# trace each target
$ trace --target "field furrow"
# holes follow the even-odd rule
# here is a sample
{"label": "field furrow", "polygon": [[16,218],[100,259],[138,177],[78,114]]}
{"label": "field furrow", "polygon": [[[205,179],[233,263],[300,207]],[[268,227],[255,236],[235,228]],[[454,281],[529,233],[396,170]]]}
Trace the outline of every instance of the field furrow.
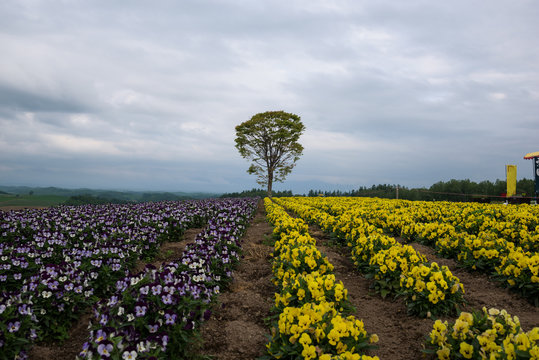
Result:
{"label": "field furrow", "polygon": [[209,320],[202,325],[201,332],[203,341],[201,354],[212,356],[220,360],[253,359],[264,354],[269,331],[263,320],[269,316],[270,310],[274,302],[274,294],[275,288],[271,282],[271,273],[270,256],[273,248],[263,241],[272,234],[272,229],[266,221],[264,208],[261,201],[255,216],[242,239],[242,260],[232,274],[232,281],[227,289],[220,294],[211,316]]}

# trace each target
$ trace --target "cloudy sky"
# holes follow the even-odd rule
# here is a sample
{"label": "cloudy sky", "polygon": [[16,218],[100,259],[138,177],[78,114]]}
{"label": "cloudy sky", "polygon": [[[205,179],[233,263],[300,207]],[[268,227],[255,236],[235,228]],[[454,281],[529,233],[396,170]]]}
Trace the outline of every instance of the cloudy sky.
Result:
{"label": "cloudy sky", "polygon": [[505,179],[505,164],[517,164],[518,178],[533,178],[532,162],[523,158],[524,154],[539,150],[539,6],[538,0],[465,0],[443,1],[358,0],[252,1],[247,0],[141,1],[2,0],[0,6],[0,185],[83,187],[117,189],[226,192],[257,188],[255,177],[245,173],[249,165],[234,148],[235,126],[261,111],[282,110],[299,115],[307,129],[300,140],[305,152],[286,182],[275,187],[301,193],[313,189],[349,189],[381,183],[418,187],[452,179],[488,180]]}

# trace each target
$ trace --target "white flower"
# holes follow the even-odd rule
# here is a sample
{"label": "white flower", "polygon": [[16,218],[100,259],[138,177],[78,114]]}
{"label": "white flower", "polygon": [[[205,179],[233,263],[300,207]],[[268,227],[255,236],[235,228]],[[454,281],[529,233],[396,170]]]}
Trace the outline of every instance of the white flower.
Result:
{"label": "white flower", "polygon": [[145,352],[147,350],[145,346],[144,342],[141,342],[137,344],[137,348],[138,352]]}
{"label": "white flower", "polygon": [[120,316],[124,314],[124,308],[120,306],[118,309],[118,316]]}
{"label": "white flower", "polygon": [[130,351],[125,351],[122,356],[123,359],[125,360],[129,360],[136,359],[137,355],[137,352],[133,350],[134,351],[128,352]]}
{"label": "white flower", "polygon": [[498,315],[500,312],[499,310],[495,308],[492,308],[488,310],[489,315],[494,316]]}

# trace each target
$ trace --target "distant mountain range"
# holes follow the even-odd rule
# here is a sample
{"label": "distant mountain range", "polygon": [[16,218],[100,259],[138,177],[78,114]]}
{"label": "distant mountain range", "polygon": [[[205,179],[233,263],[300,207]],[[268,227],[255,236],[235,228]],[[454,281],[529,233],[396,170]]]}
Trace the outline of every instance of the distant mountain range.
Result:
{"label": "distant mountain range", "polygon": [[148,191],[130,191],[108,190],[103,190],[83,188],[75,189],[69,189],[54,187],[39,187],[17,186],[4,186],[0,185],[0,194],[4,193],[16,195],[37,195],[35,196],[47,195],[62,196],[67,198],[81,196],[90,196],[105,199],[110,199],[134,202],[173,200],[200,199],[218,197],[222,194],[218,193],[186,192],[170,192]]}

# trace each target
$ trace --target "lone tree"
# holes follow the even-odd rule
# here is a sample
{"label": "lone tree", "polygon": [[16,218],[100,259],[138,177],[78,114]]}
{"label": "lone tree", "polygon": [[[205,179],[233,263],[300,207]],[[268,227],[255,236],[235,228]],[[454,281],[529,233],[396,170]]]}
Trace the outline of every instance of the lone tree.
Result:
{"label": "lone tree", "polygon": [[251,119],[236,126],[236,146],[241,156],[253,162],[246,172],[257,175],[257,183],[263,186],[267,185],[267,196],[272,197],[272,185],[274,181],[281,183],[292,170],[303,151],[303,146],[297,142],[305,128],[298,115],[293,114],[282,111],[270,111],[254,115]]}

